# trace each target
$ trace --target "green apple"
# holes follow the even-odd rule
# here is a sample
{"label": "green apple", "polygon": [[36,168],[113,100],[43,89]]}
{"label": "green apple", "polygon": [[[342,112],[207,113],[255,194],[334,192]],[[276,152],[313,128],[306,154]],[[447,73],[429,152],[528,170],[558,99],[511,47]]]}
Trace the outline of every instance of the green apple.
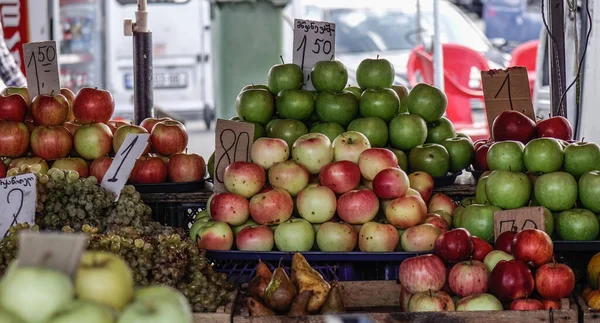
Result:
{"label": "green apple", "polygon": [[134,302],[143,301],[157,301],[170,302],[180,307],[180,309],[185,313],[189,313],[186,315],[186,319],[190,319],[192,316],[192,311],[189,303],[187,299],[183,294],[173,287],[162,285],[155,285],[153,286],[148,286],[137,289],[134,296]]}
{"label": "green apple", "polygon": [[[475,197],[466,197],[460,201],[460,205],[467,206],[473,204],[481,204],[477,202]],[[487,175],[482,175],[482,177],[487,176],[489,176],[489,174]]]}
{"label": "green apple", "polygon": [[600,213],[600,198],[598,198],[600,195],[600,171],[592,171],[584,174],[579,180],[578,186],[579,190],[579,198],[581,202],[585,208],[590,210],[595,213]]}
{"label": "green apple", "polygon": [[236,99],[236,109],[240,119],[250,122],[254,122],[262,124],[266,124],[270,120],[275,110],[275,101],[272,94],[270,92],[263,89],[250,89],[239,93]]}
{"label": "green apple", "polygon": [[461,226],[462,216],[466,207],[462,205],[460,205],[456,207],[452,216],[452,224],[451,222],[452,228],[460,228]]}
{"label": "green apple", "polygon": [[275,138],[279,138],[283,140],[287,143],[291,150],[293,143],[301,136],[308,133],[308,129],[302,122],[298,120],[288,119],[277,119],[271,126],[271,131],[269,137]]}
{"label": "green apple", "polygon": [[325,135],[333,142],[334,139],[339,135],[345,132],[344,128],[340,125],[338,123],[332,122],[327,122],[323,123],[319,123],[310,128],[310,133],[321,133]]}
{"label": "green apple", "polygon": [[144,300],[136,301],[129,305],[123,312],[116,323],[172,323],[176,322],[187,323],[193,323],[194,321],[191,315],[182,310],[178,305],[173,302],[169,302],[162,299],[155,299],[151,300]]}
{"label": "green apple", "polygon": [[252,84],[244,86],[240,92],[253,89],[263,89],[269,91],[269,87],[265,84]]}
{"label": "green apple", "polygon": [[395,154],[398,160],[398,165],[403,171],[407,172],[408,170],[408,158],[405,152],[401,150],[392,148],[390,150]]}
{"label": "green apple", "polygon": [[210,177],[210,178],[214,179],[214,165],[215,153],[213,150],[213,152],[210,156],[207,165],[207,170]]}
{"label": "green apple", "polygon": [[394,67],[388,60],[377,57],[377,59],[364,59],[357,68],[356,73],[356,77],[358,85],[362,89],[390,88],[395,78],[395,72]]}
{"label": "green apple", "polygon": [[483,261],[487,268],[490,273],[500,261],[504,261],[515,260],[514,256],[503,251],[499,250],[493,250],[487,254]]}
{"label": "green apple", "polygon": [[114,314],[110,308],[91,302],[79,300],[76,300],[70,303],[51,319],[47,323],[78,323],[82,322],[91,323],[114,323]]}
{"label": "green apple", "polygon": [[551,173],[560,170],[563,164],[564,156],[564,152],[562,146],[556,139],[550,138],[540,138],[529,141],[523,150],[523,158],[524,164],[528,171],[532,172]]}
{"label": "green apple", "polygon": [[570,174],[565,172],[554,172],[539,176],[535,182],[534,192],[537,202],[551,211],[563,211],[571,208],[576,204],[578,193],[578,184],[574,177]]}
{"label": "green apple", "polygon": [[315,233],[311,224],[307,221],[303,219],[292,219],[279,224],[274,233],[275,244],[280,251],[296,251],[301,252],[310,250],[314,243],[315,237]]}
{"label": "green apple", "polygon": [[599,225],[598,220],[595,215],[591,211],[584,209],[572,209],[561,212],[557,217],[555,225],[556,225],[556,231],[558,236],[561,240],[574,241],[583,241],[594,240],[597,238],[599,231]]}
{"label": "green apple", "polygon": [[353,93],[359,101],[363,91],[358,87],[354,86],[349,86],[345,88],[344,91],[347,91]]}
{"label": "green apple", "polygon": [[472,142],[473,142],[472,138],[467,134],[459,132],[457,132],[456,137],[466,138],[470,140]]}
{"label": "green apple", "polygon": [[406,151],[408,151],[417,146],[425,143],[427,136],[427,125],[423,119],[420,116],[411,114],[400,114],[392,119],[389,125],[389,139],[392,147]]}
{"label": "green apple", "polygon": [[381,89],[377,88],[378,89],[368,89],[363,92],[360,98],[359,107],[360,114],[364,117],[378,117],[388,123],[398,114],[400,103],[398,96],[395,91],[389,88],[385,88]]}
{"label": "green apple", "polygon": [[446,149],[450,156],[450,172],[458,172],[466,168],[471,165],[474,160],[475,152],[473,144],[469,139],[460,137],[454,138],[449,138],[445,140],[441,143]]}
{"label": "green apple", "polygon": [[317,97],[315,105],[315,109],[320,122],[335,122],[345,127],[353,120],[354,120],[358,113],[358,101],[352,92],[321,92]]}
{"label": "green apple", "polygon": [[189,236],[192,241],[196,241],[199,230],[205,225],[210,222],[210,218],[203,218],[198,220],[193,223],[189,230]]}
{"label": "green apple", "polygon": [[489,203],[486,192],[486,185],[488,177],[489,176],[481,176],[478,181],[476,187],[476,191],[475,202],[478,204],[487,204]]}
{"label": "green apple", "polygon": [[456,311],[501,311],[504,309],[501,302],[494,296],[490,294],[484,293],[479,294],[473,294],[465,297],[461,299],[455,303]]}
{"label": "green apple", "polygon": [[331,92],[338,92],[343,90],[346,86],[348,79],[348,75],[347,70],[343,63],[337,60],[332,60],[328,61],[320,61],[316,62],[311,71],[310,77],[313,85],[316,90],[320,92],[326,91]]}
{"label": "green apple", "polygon": [[451,121],[443,117],[438,120],[428,123],[428,133],[426,141],[428,143],[435,143],[440,144],[447,139],[456,137],[456,132],[453,125]]}
{"label": "green apple", "polygon": [[523,160],[523,151],[525,147],[522,142],[514,141],[503,141],[501,142],[497,142],[491,145],[487,153],[487,162],[490,170],[504,170],[518,172],[525,172],[525,166]]}
{"label": "green apple", "polygon": [[564,170],[577,178],[590,171],[596,170],[600,170],[600,147],[598,144],[589,142],[576,142],[578,143],[573,143],[567,146],[564,151]]}
{"label": "green apple", "polygon": [[298,89],[281,90],[276,99],[276,108],[278,113],[281,118],[285,119],[306,120],[310,118],[314,110],[314,101],[312,95],[309,91]]}
{"label": "green apple", "polygon": [[490,205],[473,204],[466,207],[461,216],[460,223],[461,227],[469,231],[471,235],[476,236],[486,241],[493,241],[494,235],[494,212],[502,210],[498,206]]}
{"label": "green apple", "polygon": [[268,87],[270,91],[273,95],[277,95],[281,90],[290,89],[298,89],[302,86],[304,78],[303,72],[299,66],[295,64],[277,64],[273,66],[269,69],[268,76]]}
{"label": "green apple", "polygon": [[551,211],[548,209],[544,207],[544,210],[545,228],[544,230],[551,238],[554,232],[555,224],[555,220],[553,215]]}
{"label": "green apple", "polygon": [[409,153],[408,160],[409,167],[411,172],[419,171],[423,171],[434,177],[446,176],[450,167],[450,157],[448,152],[444,146],[437,144],[424,144],[412,148]]}
{"label": "green apple", "polygon": [[411,90],[408,96],[408,113],[420,115],[426,122],[432,122],[441,118],[445,113],[447,105],[447,98],[444,92],[433,86],[423,83],[419,83]]}
{"label": "green apple", "polygon": [[254,135],[253,140],[255,141],[259,138],[264,137],[266,136],[266,132],[264,126],[258,123],[252,123],[254,126]]}
{"label": "green apple", "polygon": [[353,120],[347,127],[347,131],[356,131],[361,133],[365,135],[368,139],[372,147],[386,147],[388,140],[388,127],[385,121],[377,117],[366,117]]}
{"label": "green apple", "polygon": [[486,180],[485,187],[486,195],[490,204],[497,206],[503,209],[515,209],[527,205],[530,199],[531,193],[531,183],[528,177],[523,173],[500,170],[492,171]]}
{"label": "green apple", "polygon": [[392,85],[392,89],[396,92],[400,100],[400,107],[398,113],[407,113],[408,111],[408,97],[409,91],[407,87],[403,85]]}

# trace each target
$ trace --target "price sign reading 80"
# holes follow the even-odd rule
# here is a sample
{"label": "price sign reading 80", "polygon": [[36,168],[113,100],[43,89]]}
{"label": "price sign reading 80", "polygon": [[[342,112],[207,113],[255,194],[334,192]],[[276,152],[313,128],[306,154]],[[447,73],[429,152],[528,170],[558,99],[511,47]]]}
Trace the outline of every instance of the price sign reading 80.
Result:
{"label": "price sign reading 80", "polygon": [[304,73],[305,81],[305,88],[310,89],[314,89],[310,78],[310,71],[316,62],[326,60],[331,60],[335,54],[335,23],[306,20],[295,19],[294,24],[294,39],[293,44],[294,48],[293,55],[293,63],[301,67]]}

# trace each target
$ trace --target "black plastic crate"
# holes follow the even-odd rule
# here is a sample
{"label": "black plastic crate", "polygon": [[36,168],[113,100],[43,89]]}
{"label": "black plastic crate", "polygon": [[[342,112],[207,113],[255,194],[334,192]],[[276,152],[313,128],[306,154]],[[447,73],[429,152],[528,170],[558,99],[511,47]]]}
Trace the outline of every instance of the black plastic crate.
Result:
{"label": "black plastic crate", "polygon": [[164,225],[185,229],[186,231],[190,228],[194,221],[195,216],[200,212],[206,208],[206,203],[155,203],[150,205],[152,212],[152,219]]}

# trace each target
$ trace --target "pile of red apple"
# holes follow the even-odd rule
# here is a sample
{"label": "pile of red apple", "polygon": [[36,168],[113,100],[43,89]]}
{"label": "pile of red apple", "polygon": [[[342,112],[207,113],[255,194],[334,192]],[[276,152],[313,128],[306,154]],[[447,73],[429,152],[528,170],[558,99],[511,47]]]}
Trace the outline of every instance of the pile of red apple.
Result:
{"label": "pile of red apple", "polygon": [[[59,93],[52,95],[38,95],[30,101],[27,89],[8,87],[0,96],[0,157],[6,158],[5,163],[0,163],[0,177],[6,176],[7,168],[19,167],[26,165],[39,164],[42,172],[47,170],[50,162],[52,167],[77,171],[82,178],[89,175],[96,176],[100,182],[113,160],[113,155],[118,151],[128,134],[150,133],[149,144],[144,156],[137,161],[130,177],[130,183],[162,183],[168,179],[173,182],[186,182],[203,179],[205,172],[205,162],[198,154],[184,154],[188,140],[185,128],[180,122],[168,118],[160,119],[148,118],[138,126],[110,119],[114,111],[114,101],[110,92],[94,88],[83,88],[76,95],[68,89],[64,88]],[[151,151],[155,156],[148,156]]]}
{"label": "pile of red apple", "polygon": [[399,280],[402,286],[400,301],[402,311],[415,312],[446,311],[487,311],[508,309],[513,310],[544,310],[561,308],[560,300],[569,296],[573,291],[575,284],[574,272],[568,266],[553,262],[553,245],[549,236],[541,230],[529,229],[518,232],[504,232],[497,238],[495,250],[486,242],[471,236],[467,230],[455,229],[444,233],[435,241],[435,254],[424,255],[407,259],[399,265]]}
{"label": "pile of red apple", "polygon": [[278,138],[260,138],[253,143],[251,150],[252,162],[234,162],[224,170],[224,185],[227,191],[215,194],[207,201],[211,220],[219,224],[199,232],[200,248],[215,250],[230,250],[234,244],[239,250],[258,251],[270,251],[275,247],[281,251],[308,251],[314,248],[329,252],[348,252],[357,249],[364,252],[390,252],[395,250],[418,251],[431,251],[436,238],[449,228],[456,203],[444,194],[432,194],[434,179],[425,172],[417,172],[407,175],[398,165],[398,159],[392,151],[384,148],[371,148],[368,139],[359,132],[348,131],[337,136],[332,143],[327,136],[316,132],[304,135],[294,142],[290,153],[287,142]]}

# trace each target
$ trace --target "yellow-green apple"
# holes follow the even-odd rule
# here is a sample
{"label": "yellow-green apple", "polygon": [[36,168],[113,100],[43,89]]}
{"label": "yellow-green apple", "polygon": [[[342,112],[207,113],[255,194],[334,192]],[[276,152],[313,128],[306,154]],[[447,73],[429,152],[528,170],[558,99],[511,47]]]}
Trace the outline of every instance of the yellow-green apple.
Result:
{"label": "yellow-green apple", "polygon": [[434,246],[435,250],[435,254],[447,262],[453,263],[467,259],[471,256],[474,248],[474,246],[471,235],[468,231],[462,228],[457,228],[441,234],[439,238],[436,241]]}
{"label": "yellow-green apple", "polygon": [[19,168],[23,165],[32,165],[39,164],[41,167],[40,174],[45,174],[48,170],[49,168],[47,162],[43,159],[39,157],[25,157],[21,158],[17,158],[12,160],[9,164],[9,169],[12,168]]}
{"label": "yellow-green apple", "polygon": [[427,292],[420,292],[413,295],[410,299],[408,306],[408,312],[437,312],[454,311],[455,307],[454,303],[451,297],[446,293],[442,291],[429,291]]}
{"label": "yellow-green apple", "polygon": [[423,223],[426,217],[427,211],[427,207],[423,200],[419,196],[411,195],[407,195],[393,200],[388,204],[385,210],[385,216],[389,223],[400,229],[405,229]]}
{"label": "yellow-green apple", "polygon": [[270,167],[268,171],[268,176],[269,182],[273,187],[282,189],[288,192],[291,196],[295,196],[309,184],[310,175],[307,169],[302,165],[298,164],[292,160],[288,160],[283,162],[279,162]]}
{"label": "yellow-green apple", "polygon": [[142,156],[136,161],[129,178],[129,182],[136,184],[154,184],[161,183],[165,181],[167,177],[167,165],[161,158],[157,157]]}
{"label": "yellow-green apple", "polygon": [[342,194],[354,189],[357,188],[360,183],[361,175],[358,165],[348,160],[340,160],[342,161],[337,161],[324,166],[319,175],[320,184],[328,187],[337,194]]}
{"label": "yellow-green apple", "polygon": [[359,189],[355,190],[352,190],[340,196],[337,203],[337,212],[341,220],[351,224],[363,224],[374,219],[378,212],[379,208],[379,201],[376,195],[370,189]]}
{"label": "yellow-green apple", "polygon": [[489,252],[484,259],[484,263],[486,266],[489,272],[491,272],[500,261],[505,261],[514,260],[514,256],[503,251],[499,250],[494,250],[490,252]]}
{"label": "yellow-green apple", "polygon": [[322,167],[333,161],[333,150],[331,142],[328,137],[323,134],[317,133],[309,133],[298,138],[294,143],[292,147],[292,157],[294,161],[306,167],[310,174],[318,174]]}
{"label": "yellow-green apple", "polygon": [[227,166],[224,172],[224,183],[225,187],[229,192],[239,194],[246,198],[250,198],[259,192],[264,187],[266,180],[265,170],[260,166],[251,162],[237,161]]}
{"label": "yellow-green apple", "polygon": [[412,296],[413,295],[409,293],[407,289],[401,286],[400,297],[400,301],[399,299],[401,309],[403,312],[407,312],[408,310],[408,306],[410,299]]}
{"label": "yellow-green apple", "polygon": [[255,226],[248,226],[239,231],[236,237],[236,246],[238,250],[245,251],[272,251],[274,244],[274,234],[272,230],[267,226],[261,225]]}
{"label": "yellow-green apple", "polygon": [[73,113],[77,121],[82,124],[95,123],[105,123],[109,121],[114,112],[115,105],[113,97],[109,91],[92,88],[86,87],[88,88],[83,88],[78,91],[73,102]]}
{"label": "yellow-green apple", "polygon": [[[114,133],[112,140],[112,146],[114,153],[118,152],[119,149],[125,140],[128,134],[139,134],[148,133],[146,129],[140,126],[132,125],[123,125],[125,126],[118,127]],[[143,155],[147,154],[149,150],[149,144],[147,144],[147,148],[145,150],[142,154]]]}
{"label": "yellow-green apple", "polygon": [[490,294],[484,293],[474,295],[470,295],[459,300],[456,305],[456,311],[501,311],[504,309],[501,302],[497,298]]}
{"label": "yellow-green apple", "polygon": [[106,124],[110,129],[113,134],[114,135],[117,129],[123,126],[131,125],[132,124],[119,120],[109,120]]}
{"label": "yellow-green apple", "polygon": [[215,194],[211,200],[210,205],[210,215],[212,220],[224,222],[232,226],[237,226],[246,222],[249,217],[249,203],[247,199],[240,195],[232,193],[225,192]]}
{"label": "yellow-green apple", "polygon": [[421,195],[416,189],[410,188],[409,188],[405,196],[416,196],[420,198],[421,198],[422,201],[423,199]]}
{"label": "yellow-green apple", "polygon": [[147,118],[143,120],[142,121],[139,125],[144,128],[149,132],[147,133],[151,133],[156,123],[164,121],[168,121],[173,120],[173,119],[165,117],[166,118]]}
{"label": "yellow-green apple", "polygon": [[424,201],[428,202],[431,197],[433,191],[434,185],[434,180],[432,176],[425,172],[421,171],[417,171],[409,174],[410,187],[418,192]]}
{"label": "yellow-green apple", "polygon": [[64,170],[72,170],[78,173],[80,177],[86,177],[89,175],[89,171],[87,162],[81,158],[62,158],[57,160],[52,164],[52,168]]}
{"label": "yellow-green apple", "polygon": [[393,225],[373,222],[368,222],[363,224],[358,235],[358,241],[359,249],[363,252],[393,252],[397,246],[399,239],[397,230]]}
{"label": "yellow-green apple", "polygon": [[301,252],[310,250],[314,244],[315,236],[314,230],[311,224],[307,221],[303,219],[290,219],[290,220],[280,223],[275,230],[274,236],[275,244],[280,251],[296,251]]}
{"label": "yellow-green apple", "polygon": [[410,184],[408,177],[404,171],[396,167],[383,169],[375,176],[372,183],[373,191],[379,198],[388,199],[392,199],[404,196],[409,188]]}
{"label": "yellow-green apple", "polygon": [[467,260],[455,264],[450,271],[448,278],[448,281],[450,288],[457,296],[464,297],[474,294],[478,294],[486,292],[488,287],[488,282],[489,272],[485,264],[476,260]]}
{"label": "yellow-green apple", "polygon": [[286,161],[289,157],[289,149],[287,144],[284,140],[277,138],[259,138],[252,144],[251,151],[251,160],[255,163],[261,166],[267,171],[272,166],[277,163]]}
{"label": "yellow-green apple", "polygon": [[101,183],[103,178],[108,170],[113,161],[113,157],[100,157],[93,160],[89,167],[89,175],[92,176],[96,177],[99,183]]}
{"label": "yellow-green apple", "polygon": [[440,210],[448,213],[452,215],[457,206],[456,202],[446,195],[442,193],[438,193],[433,195],[429,201],[428,212],[433,213]]}
{"label": "yellow-green apple", "polygon": [[345,160],[350,161],[357,164],[361,153],[367,149],[371,148],[369,141],[366,136],[359,132],[355,131],[347,131],[337,136],[334,140],[332,145],[334,154],[334,161],[340,161]]}
{"label": "yellow-green apple", "polygon": [[41,94],[33,98],[31,106],[31,115],[33,120],[36,125],[62,125],[67,119],[69,112],[69,104],[66,98],[62,94],[50,95]]}
{"label": "yellow-green apple", "polygon": [[202,249],[211,250],[229,250],[232,248],[234,241],[234,237],[231,228],[227,223],[219,221],[213,222],[208,222],[198,230],[197,237],[198,248]]}
{"label": "yellow-green apple", "polygon": [[437,227],[440,231],[442,234],[448,231],[448,229],[450,225],[443,217],[437,214],[432,213],[428,214],[427,213],[424,223],[428,223],[433,225]]}
{"label": "yellow-green apple", "polygon": [[15,94],[0,94],[0,120],[5,120],[19,122],[24,122],[28,111],[28,106],[25,100],[21,95]]}
{"label": "yellow-green apple", "polygon": [[249,212],[253,220],[260,224],[267,225],[278,224],[288,220],[291,216],[294,207],[292,198],[288,192],[282,189],[276,188],[254,195],[249,202]]}
{"label": "yellow-green apple", "polygon": [[435,226],[431,224],[420,224],[409,228],[405,230],[400,238],[401,243],[402,247],[405,251],[413,252],[417,252],[432,251],[434,247],[435,240],[439,237],[441,233],[439,229]]}
{"label": "yellow-green apple", "polygon": [[396,156],[391,150],[383,148],[369,148],[364,151],[360,154],[358,163],[362,176],[366,179],[372,181],[378,173],[384,169],[389,168],[398,167],[398,161]]}
{"label": "yellow-green apple", "polygon": [[133,323],[146,323],[150,321],[160,323],[172,322],[193,323],[194,320],[189,310],[182,309],[180,305],[174,302],[165,301],[163,298],[158,299],[151,299],[136,301],[132,302],[121,314],[118,321]]}
{"label": "yellow-green apple", "polygon": [[78,129],[73,137],[73,143],[75,151],[83,158],[87,160],[92,160],[102,156],[108,155],[112,149],[112,140],[113,136],[112,133],[107,125],[102,123],[92,123],[90,124],[85,124]]}
{"label": "yellow-green apple", "polygon": [[446,267],[441,259],[438,256],[431,254],[422,255],[407,259],[400,263],[398,276],[401,284],[409,293],[414,294],[420,292],[437,291],[442,289],[446,281]]}
{"label": "yellow-green apple", "polygon": [[74,139],[68,130],[63,126],[37,126],[31,134],[31,149],[35,155],[46,160],[54,160],[68,156],[74,145]]}
{"label": "yellow-green apple", "polygon": [[88,323],[110,323],[114,322],[114,311],[109,307],[89,301],[75,300],[71,302],[58,313],[51,318],[47,323],[69,323],[82,322],[84,321]]}
{"label": "yellow-green apple", "polygon": [[206,164],[203,158],[199,154],[193,153],[176,153],[169,158],[168,167],[168,176],[171,182],[186,182],[199,181],[203,179],[206,173]]}
{"label": "yellow-green apple", "polygon": [[298,193],[296,200],[296,206],[300,216],[311,223],[322,223],[330,220],[335,215],[337,203],[337,199],[335,194],[331,189],[326,186],[314,186],[310,185]]}
{"label": "yellow-green apple", "polygon": [[321,224],[316,234],[316,240],[319,250],[325,252],[348,252],[353,251],[357,243],[358,235],[357,237],[357,232],[352,225],[341,222],[326,222]]}
{"label": "yellow-green apple", "polygon": [[7,121],[0,121],[0,156],[14,158],[23,156],[27,151],[29,147],[29,142],[30,132],[27,126],[23,122]]}
{"label": "yellow-green apple", "polygon": [[150,141],[152,148],[158,153],[164,156],[170,156],[175,153],[182,152],[186,149],[188,142],[188,135],[183,124],[174,120],[169,120],[165,121],[162,121],[155,124],[151,132]]}

